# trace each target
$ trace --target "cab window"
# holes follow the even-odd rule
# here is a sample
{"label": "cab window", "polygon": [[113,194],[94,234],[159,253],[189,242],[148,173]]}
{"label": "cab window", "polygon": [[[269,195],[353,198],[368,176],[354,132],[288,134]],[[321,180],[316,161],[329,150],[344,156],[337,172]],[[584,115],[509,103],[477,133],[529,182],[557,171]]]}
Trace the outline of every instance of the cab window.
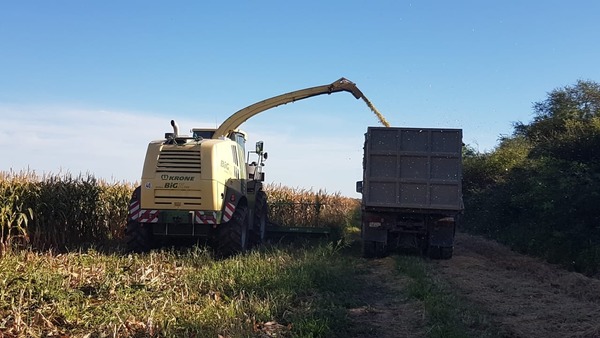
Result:
{"label": "cab window", "polygon": [[244,135],[239,133],[235,133],[234,135],[235,135],[233,140],[240,145],[241,149],[242,149],[242,153],[245,153],[245,145],[246,141]]}

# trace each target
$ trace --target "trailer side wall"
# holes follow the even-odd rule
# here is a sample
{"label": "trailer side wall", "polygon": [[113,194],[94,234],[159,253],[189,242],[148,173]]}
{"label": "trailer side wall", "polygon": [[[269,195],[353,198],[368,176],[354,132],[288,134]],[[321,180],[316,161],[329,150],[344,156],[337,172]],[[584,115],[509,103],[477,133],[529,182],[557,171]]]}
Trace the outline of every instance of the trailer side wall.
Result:
{"label": "trailer side wall", "polygon": [[462,210],[462,130],[458,129],[369,127],[366,134],[364,154],[363,208],[384,208],[453,211]]}

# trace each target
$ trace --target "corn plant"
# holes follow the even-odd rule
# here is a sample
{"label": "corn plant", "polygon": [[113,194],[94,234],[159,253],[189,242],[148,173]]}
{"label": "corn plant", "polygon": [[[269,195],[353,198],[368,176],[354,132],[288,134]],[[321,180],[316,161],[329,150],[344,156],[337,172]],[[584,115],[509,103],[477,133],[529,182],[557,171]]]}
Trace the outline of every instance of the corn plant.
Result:
{"label": "corn plant", "polygon": [[292,188],[274,184],[268,184],[265,189],[268,195],[269,207],[269,218],[273,223],[285,226],[328,227],[342,227],[349,223],[353,214],[359,206],[359,200],[342,196],[338,193],[329,194],[324,190],[315,191],[298,188]]}
{"label": "corn plant", "polygon": [[24,195],[28,188],[28,180],[22,175],[13,175],[12,179],[8,180],[6,174],[0,173],[0,256],[4,255],[5,252],[11,250],[14,245],[26,245],[29,241],[27,229],[28,222],[33,218],[33,213],[32,209],[24,205]]}
{"label": "corn plant", "polygon": [[60,248],[77,247],[83,244],[95,245],[122,238],[122,233],[126,219],[128,202],[134,187],[131,183],[111,183],[97,179],[90,174],[75,176],[70,174],[56,175],[48,174],[41,177],[32,172],[12,173],[12,172],[0,174],[0,197],[1,205],[0,222],[2,247],[17,239],[38,248],[56,247]]}
{"label": "corn plant", "polygon": [[[10,172],[0,172],[0,247],[4,250],[14,244],[27,245],[40,249],[55,248],[76,248],[86,245],[92,246],[106,244],[122,239],[128,211],[128,203],[135,185],[127,182],[109,182],[96,178],[92,175],[50,174],[40,176],[30,171],[18,173]],[[268,195],[269,207],[269,219],[274,223],[284,226],[335,227],[340,228],[348,224],[359,205],[358,200],[342,196],[338,193],[329,194],[324,190],[315,191],[298,188],[291,188],[275,184],[268,184],[265,189]]]}

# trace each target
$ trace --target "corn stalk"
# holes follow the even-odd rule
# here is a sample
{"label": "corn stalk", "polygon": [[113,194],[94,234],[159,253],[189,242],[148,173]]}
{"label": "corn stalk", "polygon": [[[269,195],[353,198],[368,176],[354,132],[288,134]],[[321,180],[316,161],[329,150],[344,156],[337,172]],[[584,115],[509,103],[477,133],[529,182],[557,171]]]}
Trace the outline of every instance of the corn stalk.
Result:
{"label": "corn stalk", "polygon": [[5,176],[0,176],[0,204],[0,257],[13,248],[13,245],[19,244],[23,246],[29,243],[29,238],[27,230],[28,223],[33,217],[33,210],[28,207],[24,207],[23,194],[27,189],[27,182],[22,180],[10,182],[3,179]]}

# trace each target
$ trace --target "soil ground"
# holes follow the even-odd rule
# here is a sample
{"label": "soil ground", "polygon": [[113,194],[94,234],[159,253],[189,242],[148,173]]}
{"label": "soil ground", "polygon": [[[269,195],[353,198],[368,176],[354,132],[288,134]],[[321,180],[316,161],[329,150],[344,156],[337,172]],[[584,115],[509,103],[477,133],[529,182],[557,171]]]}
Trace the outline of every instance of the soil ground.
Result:
{"label": "soil ground", "polygon": [[357,277],[365,287],[357,296],[357,300],[364,305],[356,308],[349,309],[349,316],[352,322],[353,329],[356,333],[355,337],[374,337],[383,338],[406,337],[425,337],[425,313],[423,305],[419,301],[409,298],[403,290],[409,281],[408,277],[400,275],[396,272],[396,264],[393,257],[363,261],[360,268],[364,273]]}
{"label": "soil ground", "polygon": [[[544,262],[538,259],[519,254],[495,242],[480,237],[457,233],[454,256],[451,260],[430,261],[433,280],[442,280],[466,304],[484,312],[501,334],[507,337],[600,337],[600,280],[584,276]],[[354,326],[363,330],[356,336],[369,337],[423,337],[427,335],[424,308],[418,301],[404,296],[403,288],[407,280],[395,271],[394,257],[364,262],[364,274],[360,276],[367,287],[359,297],[367,306],[350,309],[349,314]]]}

